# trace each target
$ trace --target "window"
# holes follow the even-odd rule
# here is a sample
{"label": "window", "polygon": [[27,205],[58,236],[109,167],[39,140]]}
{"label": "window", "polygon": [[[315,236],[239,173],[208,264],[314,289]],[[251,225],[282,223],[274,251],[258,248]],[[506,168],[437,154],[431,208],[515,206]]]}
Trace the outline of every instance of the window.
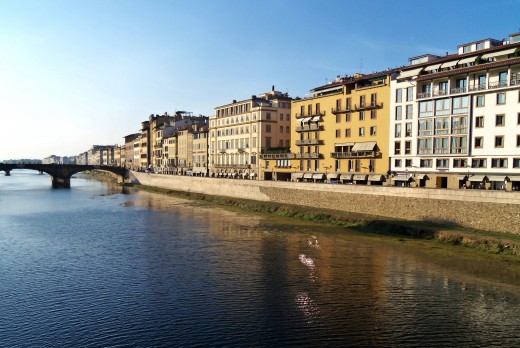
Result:
{"label": "window", "polygon": [[407,91],[406,100],[407,101],[413,101],[413,87],[409,87],[405,90]]}
{"label": "window", "polygon": [[495,148],[502,148],[504,145],[504,136],[495,136]]}
{"label": "window", "polygon": [[346,101],[346,110],[350,110],[351,108],[351,98],[347,98]]}
{"label": "window", "polygon": [[351,120],[351,114],[349,113],[347,113],[345,117],[345,121],[348,122],[352,121]]}
{"label": "window", "polygon": [[499,86],[497,87],[503,87],[507,86],[507,71],[504,71],[499,73]]}
{"label": "window", "polygon": [[371,109],[370,116],[370,117],[372,120],[377,119],[377,110],[373,109],[372,111]]}
{"label": "window", "polygon": [[377,103],[377,93],[372,93],[371,96],[371,106],[375,106]]}
{"label": "window", "polygon": [[270,133],[271,131],[271,126],[272,125],[268,124],[266,126],[266,133]]}
{"label": "window", "polygon": [[267,148],[271,147],[271,137],[265,137],[265,141],[266,147],[269,147]]}
{"label": "window", "polygon": [[435,119],[435,135],[448,134],[449,134],[449,118],[439,118]]}
{"label": "window", "polygon": [[364,127],[360,127],[359,130],[359,136],[364,136],[365,134]]}
{"label": "window", "polygon": [[401,89],[397,89],[396,92],[396,103],[401,103],[402,101],[403,90]]}
{"label": "window", "polygon": [[400,155],[401,151],[401,143],[400,141],[396,141],[394,144],[394,155]]}
{"label": "window", "polygon": [[336,129],[336,138],[340,138],[341,136],[341,130],[340,129]]}
{"label": "window", "polygon": [[405,126],[405,137],[411,137],[412,135],[412,123],[406,123]]}
{"label": "window", "polygon": [[473,160],[472,158],[472,163],[471,167],[474,168],[486,168],[487,166],[487,160],[482,158],[474,158]]}
{"label": "window", "polygon": [[448,93],[448,82],[446,81],[444,81],[439,83],[439,91],[438,95],[447,95]]}
{"label": "window", "polygon": [[458,154],[467,152],[467,137],[465,136],[459,136],[455,137],[451,137],[451,153]]}
{"label": "window", "polygon": [[418,139],[417,145],[418,147],[418,154],[421,155],[432,154],[432,138],[426,138],[422,139]]}
{"label": "window", "polygon": [[516,146],[519,147],[520,147],[520,135],[517,135],[516,138]]}
{"label": "window", "polygon": [[399,120],[398,121],[402,119],[402,106],[397,106],[395,109],[395,120]]}
{"label": "window", "polygon": [[477,148],[483,148],[483,137],[475,137],[474,142],[474,147]]}
{"label": "window", "polygon": [[435,101],[435,116],[441,116],[448,115],[451,113],[450,106],[450,102],[449,98],[444,98],[446,99],[439,99]]}
{"label": "window", "polygon": [[365,113],[364,111],[360,111],[359,114],[359,120],[361,121],[365,120]]}
{"label": "window", "polygon": [[476,128],[480,128],[484,127],[484,116],[477,116],[475,120],[475,126]]}
{"label": "window", "polygon": [[449,166],[449,160],[447,159],[436,159],[436,168],[438,168],[447,169]]}
{"label": "window", "polygon": [[336,116],[336,123],[340,123],[341,121],[341,116],[342,115],[338,114]]}
{"label": "window", "polygon": [[491,167],[494,168],[507,168],[508,166],[508,162],[506,158],[493,158],[491,161]]}
{"label": "window", "polygon": [[468,112],[468,99],[467,95],[462,97],[457,97],[453,98],[453,114],[457,114],[466,113]]}
{"label": "window", "polygon": [[370,134],[371,136],[375,136],[376,134],[376,126],[371,126],[370,129]]}
{"label": "window", "polygon": [[435,138],[434,141],[434,153],[437,154],[449,154],[449,138],[445,137],[441,137],[443,138]]}
{"label": "window", "polygon": [[456,134],[467,133],[467,116],[458,116],[456,117],[452,117],[452,125],[451,123],[452,130],[452,134]]}
{"label": "window", "polygon": [[401,137],[401,124],[396,124],[395,127],[395,136],[396,138]]}
{"label": "window", "polygon": [[433,116],[433,102],[431,101],[424,101],[419,103],[419,117],[424,117]]}
{"label": "window", "polygon": [[420,162],[420,167],[423,168],[431,168],[432,166],[432,160],[430,159],[421,159]]}
{"label": "window", "polygon": [[428,119],[426,120],[419,120],[419,130],[418,135],[421,136],[426,136],[433,135],[433,121],[432,119]]}
{"label": "window", "polygon": [[408,168],[413,166],[413,164],[412,159],[406,159],[405,162],[405,167],[407,167]]}
{"label": "window", "polygon": [[500,115],[496,115],[495,127],[496,126],[504,126],[505,124],[505,115],[503,114],[498,114]]}
{"label": "window", "polygon": [[482,95],[478,95],[480,96],[476,96],[476,107],[481,107],[485,106],[485,97]]}
{"label": "window", "polygon": [[471,45],[465,45],[467,46],[463,46],[463,53],[466,53],[471,51]]}
{"label": "window", "polygon": [[268,112],[266,114],[266,120],[271,120],[271,114],[272,113]]}
{"label": "window", "polygon": [[361,95],[360,98],[360,107],[364,107],[366,106],[365,95]]}
{"label": "window", "polygon": [[520,113],[518,113],[517,116],[517,125],[520,125]]}
{"label": "window", "polygon": [[453,159],[453,167],[456,168],[465,168],[467,165],[467,159]]}
{"label": "window", "polygon": [[345,129],[345,137],[351,137],[351,130],[352,129],[349,128]]}
{"label": "window", "polygon": [[520,158],[513,158],[513,168],[520,168]]}
{"label": "window", "polygon": [[407,105],[406,108],[406,119],[412,119],[413,117],[413,105]]}
{"label": "window", "polygon": [[411,141],[405,141],[405,155],[407,155],[411,154]]}
{"label": "window", "polygon": [[498,93],[497,96],[497,105],[502,105],[506,103],[506,94],[504,93]]}
{"label": "window", "polygon": [[394,162],[394,166],[396,167],[400,167],[402,166],[402,162],[401,159],[395,159]]}

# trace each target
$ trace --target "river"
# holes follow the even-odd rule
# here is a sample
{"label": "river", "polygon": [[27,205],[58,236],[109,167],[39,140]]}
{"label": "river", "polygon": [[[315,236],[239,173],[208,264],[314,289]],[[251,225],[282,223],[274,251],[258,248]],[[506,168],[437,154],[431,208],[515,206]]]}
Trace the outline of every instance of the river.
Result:
{"label": "river", "polygon": [[124,193],[120,187],[82,177],[72,178],[72,189],[52,189],[49,176],[19,169],[9,177],[0,176],[0,332],[0,347],[403,347],[479,346],[488,347],[520,347],[520,270],[463,248],[442,247],[433,242],[423,243],[364,235],[338,227],[326,227],[307,222],[227,210],[200,202],[131,190]]}

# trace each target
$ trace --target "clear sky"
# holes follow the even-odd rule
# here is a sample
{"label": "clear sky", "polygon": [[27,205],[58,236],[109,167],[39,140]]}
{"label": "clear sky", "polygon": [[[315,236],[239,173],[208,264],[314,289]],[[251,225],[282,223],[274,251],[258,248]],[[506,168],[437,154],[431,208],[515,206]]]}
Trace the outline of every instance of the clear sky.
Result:
{"label": "clear sky", "polygon": [[501,39],[520,30],[520,0],[467,1],[363,0],[182,0],[0,0],[0,160],[19,158],[42,158],[52,155],[67,156],[79,154],[94,145],[121,144],[125,135],[139,131],[141,123],[151,114],[172,113],[179,110],[191,111],[195,114],[212,115],[214,107],[270,90],[273,84],[277,90],[302,97],[310,90],[340,75],[378,71],[408,64],[408,58],[427,53],[438,54],[455,53],[457,45],[485,38]]}

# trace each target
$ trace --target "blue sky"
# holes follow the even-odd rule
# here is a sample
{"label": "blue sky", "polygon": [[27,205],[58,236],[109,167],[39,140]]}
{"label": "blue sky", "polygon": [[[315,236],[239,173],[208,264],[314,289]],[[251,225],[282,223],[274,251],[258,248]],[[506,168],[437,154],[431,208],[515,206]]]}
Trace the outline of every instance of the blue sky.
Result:
{"label": "blue sky", "polygon": [[50,0],[0,0],[0,160],[15,158],[42,158],[53,154],[62,156],[79,154],[95,144],[121,144],[125,135],[136,132],[149,115],[182,110],[210,116],[214,107],[270,90],[273,84],[279,90],[301,98],[311,89],[339,75],[371,72],[406,65],[409,57],[430,53],[437,54],[454,53],[457,45],[489,37],[500,39],[520,30],[520,0],[468,1],[437,1],[279,0],[250,1],[244,0],[196,0],[186,1],[140,0],[68,1]]}

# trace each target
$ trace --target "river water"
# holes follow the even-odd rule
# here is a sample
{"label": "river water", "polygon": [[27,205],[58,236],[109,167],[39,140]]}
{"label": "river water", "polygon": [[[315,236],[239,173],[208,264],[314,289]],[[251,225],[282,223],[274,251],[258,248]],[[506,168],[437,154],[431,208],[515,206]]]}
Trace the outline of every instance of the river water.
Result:
{"label": "river water", "polygon": [[0,347],[395,347],[431,347],[452,346],[520,347],[520,270],[478,255],[470,257],[464,248],[453,248],[438,254],[432,253],[432,244],[362,235],[342,228],[325,227],[305,222],[226,210],[206,204],[142,192],[122,192],[120,188],[85,178],[72,178],[72,189],[51,189],[50,177],[29,171],[13,171],[10,177],[0,176]]}

